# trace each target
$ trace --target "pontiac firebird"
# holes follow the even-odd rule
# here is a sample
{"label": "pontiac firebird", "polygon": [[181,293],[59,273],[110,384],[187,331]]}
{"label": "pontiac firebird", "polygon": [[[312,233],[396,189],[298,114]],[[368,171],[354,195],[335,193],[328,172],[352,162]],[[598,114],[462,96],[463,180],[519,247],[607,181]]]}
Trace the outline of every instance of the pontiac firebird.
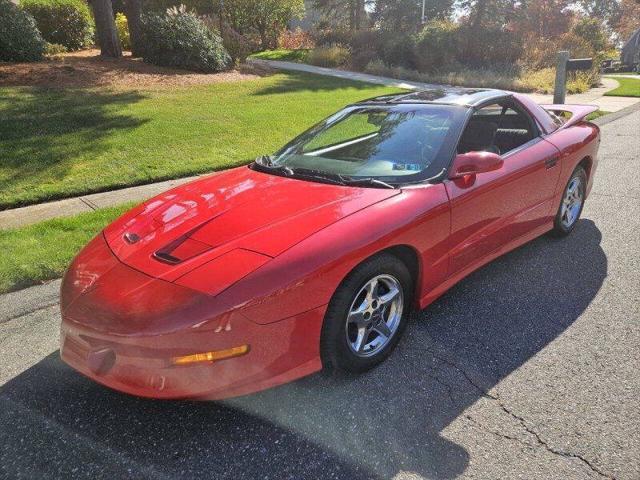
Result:
{"label": "pontiac firebird", "polygon": [[66,272],[61,289],[61,357],[66,363],[95,381],[123,392],[147,397],[217,399],[246,394],[288,382],[326,367],[363,373],[383,361],[395,347],[406,327],[409,310],[424,308],[462,278],[493,259],[547,232],[560,237],[570,233],[578,220],[596,172],[600,130],[584,118],[595,106],[538,105],[523,95],[498,90],[449,88],[383,96],[350,105],[303,133],[274,154],[261,156],[253,164],[201,178],[150,199],[110,224],[79,253]]}

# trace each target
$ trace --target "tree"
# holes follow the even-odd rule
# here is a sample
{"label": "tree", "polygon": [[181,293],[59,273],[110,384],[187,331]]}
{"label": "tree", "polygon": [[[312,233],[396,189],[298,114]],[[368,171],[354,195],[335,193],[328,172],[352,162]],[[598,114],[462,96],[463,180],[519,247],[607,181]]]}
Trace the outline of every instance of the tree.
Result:
{"label": "tree", "polygon": [[589,44],[594,52],[602,52],[609,47],[609,42],[605,33],[602,22],[594,18],[584,17],[577,21],[571,30],[574,34],[581,38]]}
{"label": "tree", "polygon": [[97,42],[101,49],[101,55],[116,58],[122,56],[122,50],[118,36],[112,7],[111,0],[90,0],[90,4],[93,11],[96,26]]}
{"label": "tree", "polygon": [[640,0],[622,0],[615,18],[612,18],[612,26],[620,41],[624,43],[630,38],[634,31],[640,28]]}
{"label": "tree", "polygon": [[587,17],[600,20],[606,26],[611,27],[613,19],[617,18],[621,7],[621,3],[620,0],[578,0],[578,4],[584,12]]}
{"label": "tree", "polygon": [[141,28],[141,0],[126,0],[124,4],[125,16],[126,14],[131,46],[131,53],[133,57],[142,57],[143,43]]}
{"label": "tree", "polygon": [[264,49],[277,46],[277,38],[279,33],[287,26],[288,22],[294,18],[300,18],[304,13],[304,4],[302,0],[255,0],[251,2],[252,8],[252,15],[250,15],[250,23],[255,29],[260,36],[261,46]]}
{"label": "tree", "polygon": [[493,29],[503,29],[508,24],[514,20],[518,9],[524,2],[517,3],[511,0],[459,0],[459,8],[466,13],[462,19],[462,23],[468,25],[471,31],[476,31],[484,28]]}
{"label": "tree", "polygon": [[522,3],[517,12],[516,29],[520,35],[530,38],[540,37],[545,38],[556,38],[568,32],[573,22],[574,13],[570,8],[573,2],[570,0],[532,0]]}
{"label": "tree", "polygon": [[218,14],[237,32],[243,35],[254,33],[259,35],[262,49],[273,48],[276,44],[278,35],[287,25],[290,20],[301,17],[304,12],[304,5],[303,0],[225,0],[216,6]]}
{"label": "tree", "polygon": [[[415,32],[422,26],[422,0],[376,0],[373,16],[374,20],[385,30],[393,30],[397,32]],[[448,19],[452,12],[453,4],[453,0],[427,0],[425,3],[425,19],[429,21],[434,20],[441,20]]]}
{"label": "tree", "polygon": [[340,27],[346,27],[350,30],[358,30],[366,26],[366,14],[365,5],[371,0],[314,0],[314,4],[315,8],[322,12],[325,17],[329,19],[335,24]]}

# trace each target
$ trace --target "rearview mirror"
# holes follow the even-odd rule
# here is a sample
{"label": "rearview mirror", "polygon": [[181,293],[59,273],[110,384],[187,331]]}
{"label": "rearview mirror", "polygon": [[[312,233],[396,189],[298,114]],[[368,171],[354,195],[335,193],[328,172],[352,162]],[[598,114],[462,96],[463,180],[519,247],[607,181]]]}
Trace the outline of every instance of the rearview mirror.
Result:
{"label": "rearview mirror", "polygon": [[495,153],[489,152],[473,151],[462,154],[458,154],[455,158],[448,178],[453,179],[460,178],[466,175],[473,175],[497,170],[501,168],[504,162],[501,156]]}

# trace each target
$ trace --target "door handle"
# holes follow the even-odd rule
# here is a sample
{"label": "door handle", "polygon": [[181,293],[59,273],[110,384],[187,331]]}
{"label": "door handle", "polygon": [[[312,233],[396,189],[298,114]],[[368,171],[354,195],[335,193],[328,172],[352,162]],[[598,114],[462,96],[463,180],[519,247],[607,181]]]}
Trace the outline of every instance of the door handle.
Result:
{"label": "door handle", "polygon": [[549,169],[553,167],[558,163],[559,157],[555,156],[545,160],[545,165],[546,169]]}

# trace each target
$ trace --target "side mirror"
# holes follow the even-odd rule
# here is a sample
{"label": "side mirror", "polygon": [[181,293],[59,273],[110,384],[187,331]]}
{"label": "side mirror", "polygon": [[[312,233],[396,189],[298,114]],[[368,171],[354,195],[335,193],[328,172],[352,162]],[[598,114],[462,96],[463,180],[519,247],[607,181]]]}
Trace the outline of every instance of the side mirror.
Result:
{"label": "side mirror", "polygon": [[473,175],[497,170],[501,168],[504,162],[501,156],[495,153],[489,152],[474,151],[456,155],[449,176],[450,179],[460,178],[466,175]]}

